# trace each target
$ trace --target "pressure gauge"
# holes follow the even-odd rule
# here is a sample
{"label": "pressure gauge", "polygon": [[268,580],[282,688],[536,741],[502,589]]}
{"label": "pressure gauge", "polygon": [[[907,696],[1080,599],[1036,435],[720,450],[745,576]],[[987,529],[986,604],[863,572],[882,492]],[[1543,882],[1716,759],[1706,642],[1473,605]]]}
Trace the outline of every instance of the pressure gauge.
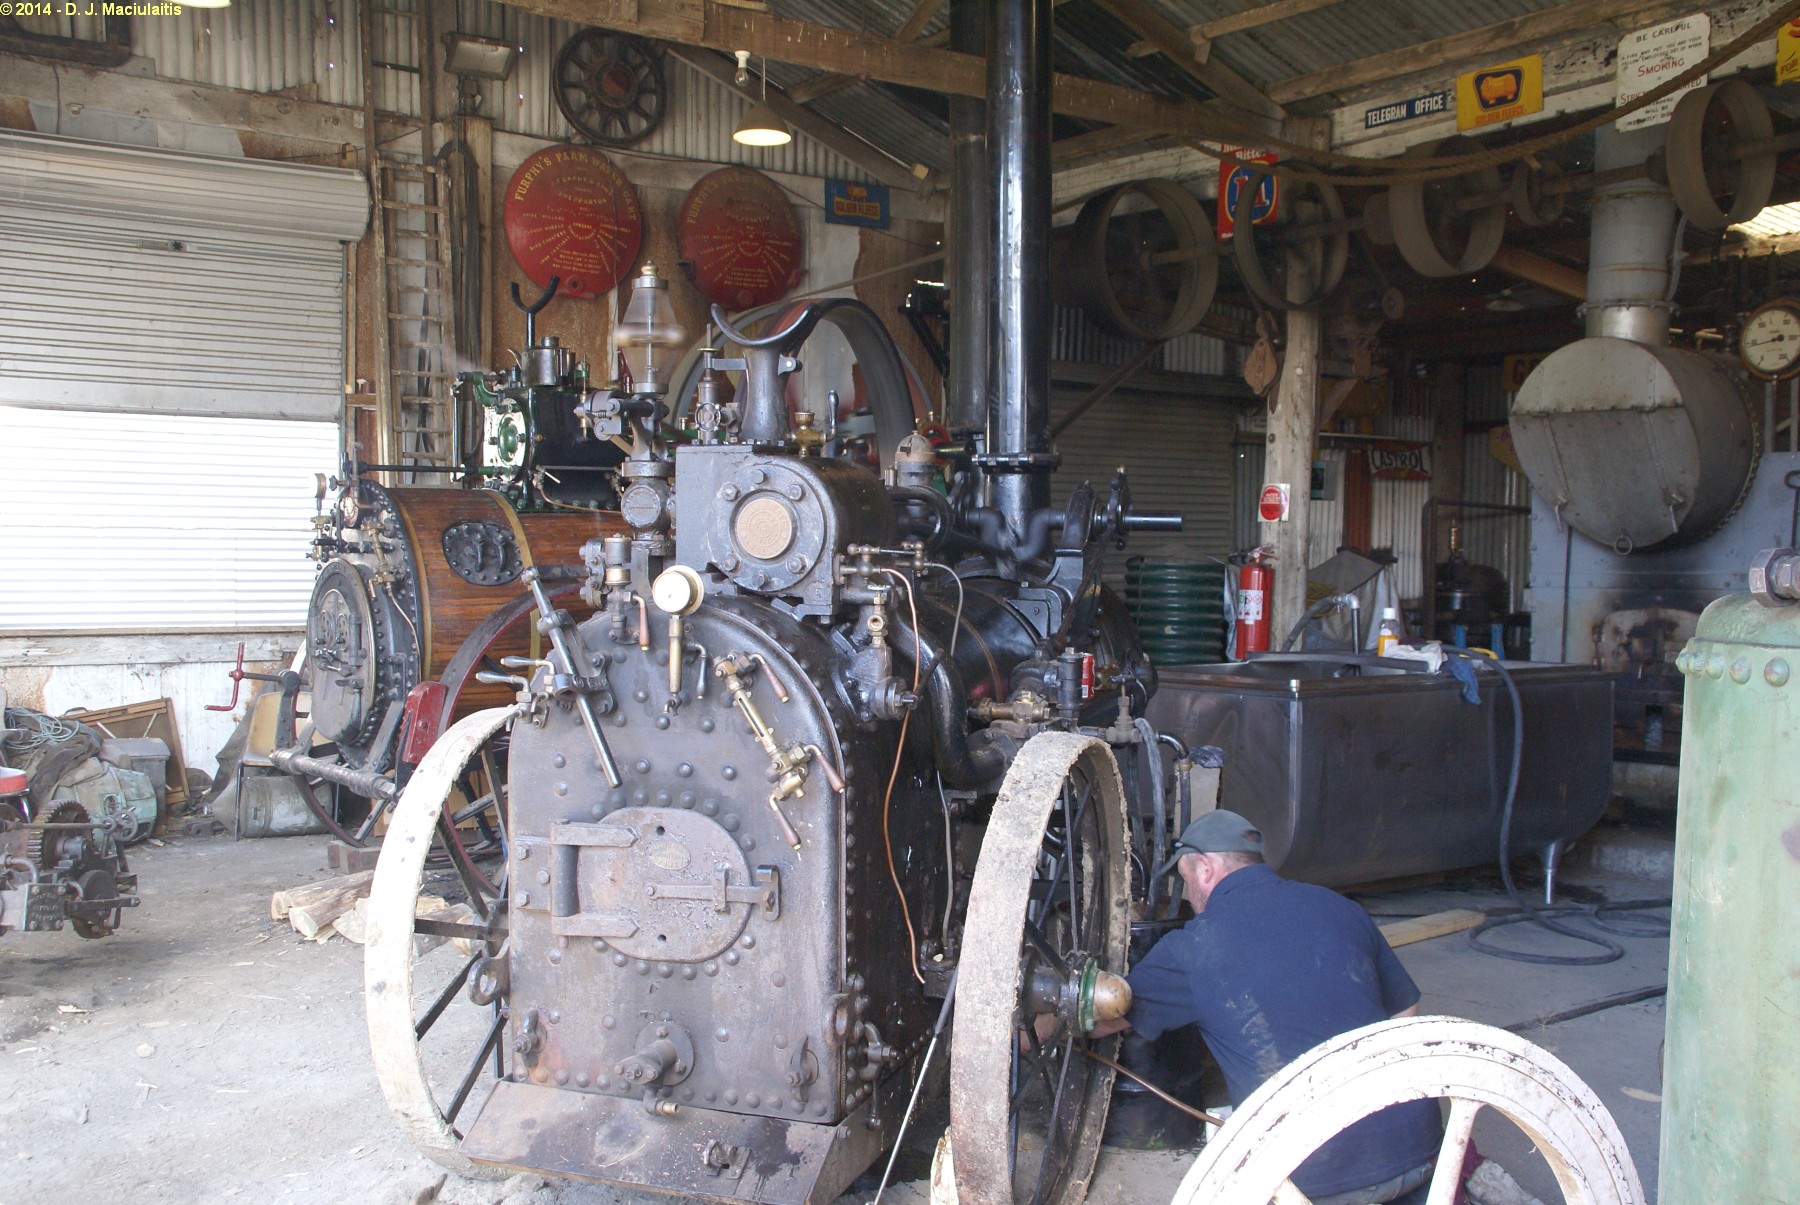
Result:
{"label": "pressure gauge", "polygon": [[1739,336],[1738,347],[1741,359],[1750,372],[1763,379],[1784,379],[1800,372],[1800,301],[1785,298],[1769,301],[1751,313],[1744,323]]}

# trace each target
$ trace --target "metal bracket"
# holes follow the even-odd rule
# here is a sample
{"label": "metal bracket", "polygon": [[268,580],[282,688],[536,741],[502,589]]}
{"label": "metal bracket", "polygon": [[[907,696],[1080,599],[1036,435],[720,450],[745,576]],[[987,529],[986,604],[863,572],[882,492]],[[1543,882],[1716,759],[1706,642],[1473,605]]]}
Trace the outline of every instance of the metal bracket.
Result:
{"label": "metal bracket", "polygon": [[715,911],[726,912],[733,903],[759,905],[774,918],[779,916],[779,873],[774,867],[762,866],[755,871],[755,885],[730,886],[728,870],[720,870],[705,884],[651,884],[646,890],[651,898],[710,901]]}
{"label": "metal bracket", "polygon": [[607,939],[626,938],[637,932],[638,925],[628,917],[613,914],[582,912],[579,895],[579,859],[582,848],[627,848],[638,840],[639,834],[632,827],[616,824],[560,821],[552,825],[550,838],[552,875],[550,905],[552,933],[558,936],[583,936]]}
{"label": "metal bracket", "polygon": [[748,1148],[715,1140],[709,1140],[700,1151],[702,1168],[708,1176],[739,1179],[747,1166],[749,1154]]}

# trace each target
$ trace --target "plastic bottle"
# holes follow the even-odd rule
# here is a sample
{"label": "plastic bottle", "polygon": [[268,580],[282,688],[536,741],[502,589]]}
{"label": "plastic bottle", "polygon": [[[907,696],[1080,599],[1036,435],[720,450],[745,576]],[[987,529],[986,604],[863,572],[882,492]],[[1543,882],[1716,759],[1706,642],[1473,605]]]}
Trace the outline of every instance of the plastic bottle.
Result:
{"label": "plastic bottle", "polygon": [[1401,628],[1395,608],[1388,607],[1383,609],[1377,633],[1377,656],[1386,656],[1391,648],[1399,642],[1401,635]]}

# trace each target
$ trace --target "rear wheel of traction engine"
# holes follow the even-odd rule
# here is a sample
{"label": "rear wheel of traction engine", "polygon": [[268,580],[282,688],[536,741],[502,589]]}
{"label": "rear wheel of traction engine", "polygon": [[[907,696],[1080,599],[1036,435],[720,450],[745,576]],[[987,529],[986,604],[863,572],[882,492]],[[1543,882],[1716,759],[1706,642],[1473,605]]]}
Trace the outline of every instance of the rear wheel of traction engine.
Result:
{"label": "rear wheel of traction engine", "polygon": [[1115,1045],[1117,1038],[1091,1044],[1081,1026],[1059,1016],[1054,1032],[1041,1040],[1032,1024],[1048,982],[1091,986],[1095,970],[1123,975],[1127,956],[1129,891],[1124,791],[1111,749],[1099,740],[1066,733],[1044,733],[1029,740],[1006,775],[985,834],[971,892],[959,965],[951,1060],[951,1142],[958,1196],[963,1205],[1071,1204],[1082,1200],[1093,1175],[1113,1082],[1112,1069],[1084,1056],[1090,1045]]}
{"label": "rear wheel of traction engine", "polygon": [[1430,1187],[1430,1205],[1447,1205],[1455,1197],[1477,1114],[1486,1107],[1515,1124],[1549,1165],[1567,1205],[1644,1205],[1643,1190],[1622,1136],[1602,1101],[1565,1065],[1537,1045],[1506,1031],[1452,1017],[1429,1016],[1384,1021],[1335,1037],[1295,1059],[1252,1093],[1204,1148],[1175,1193],[1170,1205],[1277,1205],[1306,1200],[1286,1180],[1295,1167],[1326,1141],[1381,1108],[1407,1101],[1449,1099],[1450,1108]]}
{"label": "rear wheel of traction engine", "polygon": [[[365,1005],[373,1059],[381,1090],[402,1131],[433,1161],[466,1177],[499,1178],[507,1173],[479,1165],[462,1155],[458,1118],[475,1112],[503,1071],[506,1012],[505,916],[507,891],[503,869],[485,876],[469,858],[454,857],[461,844],[445,835],[451,821],[445,805],[480,766],[494,774],[488,750],[516,711],[504,706],[472,713],[449,728],[427,753],[394,806],[368,898],[365,952]],[[467,934],[468,953],[445,943],[421,955],[415,952],[415,915],[432,851],[450,846],[454,871],[475,917]],[[498,796],[500,783],[490,783],[489,791]],[[494,808],[502,825],[506,809]]]}

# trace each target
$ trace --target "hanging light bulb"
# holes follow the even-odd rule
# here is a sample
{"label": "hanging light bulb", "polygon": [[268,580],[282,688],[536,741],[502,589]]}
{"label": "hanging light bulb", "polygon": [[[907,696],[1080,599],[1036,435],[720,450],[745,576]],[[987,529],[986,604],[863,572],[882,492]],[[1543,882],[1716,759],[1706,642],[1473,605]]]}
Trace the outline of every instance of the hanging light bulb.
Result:
{"label": "hanging light bulb", "polygon": [[625,356],[635,391],[641,393],[660,393],[667,385],[658,379],[659,364],[657,349],[677,346],[685,340],[685,333],[678,323],[669,296],[668,283],[659,277],[653,263],[646,262],[638,278],[634,279],[631,297],[619,319],[612,336],[613,343]]}
{"label": "hanging light bulb", "polygon": [[[762,68],[762,99],[748,110],[733,132],[733,139],[741,144],[767,147],[784,145],[792,141],[792,134],[783,120],[767,102],[766,58]],[[740,61],[747,62],[748,52],[738,52],[742,57]]]}
{"label": "hanging light bulb", "polygon": [[745,87],[749,81],[748,61],[751,53],[745,49],[734,52],[737,62],[737,68],[735,76],[735,82],[738,87]]}

